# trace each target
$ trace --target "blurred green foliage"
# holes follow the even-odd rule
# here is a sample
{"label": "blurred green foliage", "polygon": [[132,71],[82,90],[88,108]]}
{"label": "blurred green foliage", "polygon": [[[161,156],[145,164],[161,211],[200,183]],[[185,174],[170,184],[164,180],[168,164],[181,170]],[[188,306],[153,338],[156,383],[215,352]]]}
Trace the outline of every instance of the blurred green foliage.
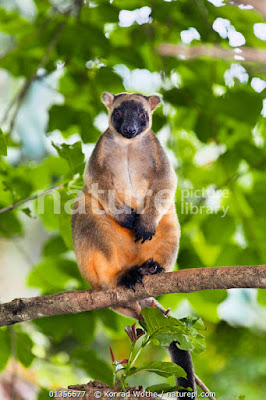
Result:
{"label": "blurred green foliage", "polygon": [[[162,57],[157,50],[161,43],[181,44],[180,32],[195,27],[201,36],[201,42],[193,41],[189,46],[219,46],[230,51],[228,39],[222,39],[212,26],[216,18],[226,18],[245,38],[247,46],[266,50],[266,43],[254,36],[253,25],[264,20],[255,9],[242,9],[230,4],[218,8],[206,0],[152,1],[145,3],[150,9],[150,16],[145,24],[134,22],[127,28],[118,23],[121,10],[134,10],[144,6],[143,1],[133,0],[80,2],[72,0],[66,1],[35,1],[36,12],[33,18],[27,18],[15,10],[0,8],[0,32],[6,34],[12,44],[1,53],[1,68],[30,88],[34,82],[43,83],[58,68],[62,71],[58,84],[58,91],[63,97],[63,103],[50,105],[46,139],[58,154],[48,152],[38,161],[24,155],[22,138],[13,134],[16,110],[27,98],[27,89],[14,104],[6,104],[7,118],[3,118],[0,134],[0,209],[24,200],[51,187],[62,185],[58,191],[42,197],[42,203],[34,200],[13,210],[0,214],[0,235],[8,239],[24,235],[30,217],[37,217],[48,234],[38,265],[33,265],[26,284],[39,289],[42,294],[89,287],[80,275],[73,255],[69,214],[64,206],[74,199],[82,183],[82,175],[85,163],[84,144],[95,144],[100,134],[94,119],[106,110],[100,100],[103,90],[118,93],[131,88],[116,67],[123,64],[130,71],[144,69],[159,75],[160,84],[156,88],[163,96],[163,106],[154,113],[153,128],[165,145],[170,156],[174,160],[179,181],[176,197],[176,205],[182,229],[178,268],[207,267],[218,265],[264,264],[266,255],[265,205],[266,191],[266,121],[261,113],[265,91],[258,93],[250,85],[252,78],[266,79],[264,64],[203,56],[199,58]],[[37,368],[50,390],[64,384],[81,383],[91,378],[109,382],[111,371],[106,349],[110,343],[121,359],[127,354],[128,342],[123,329],[129,320],[109,310],[100,310],[96,312],[51,317],[0,330],[0,370],[4,369],[12,354],[25,368]],[[162,304],[174,308],[189,304],[193,313],[203,318],[207,326],[206,337],[207,351],[194,357],[196,372],[219,398],[225,400],[244,394],[251,400],[263,399],[266,391],[265,324],[259,322],[249,327],[234,327],[222,321],[217,307],[226,299],[226,291],[209,291],[188,294],[179,294],[161,297]],[[240,62],[245,68],[246,80],[232,76],[230,82],[225,79],[231,66]],[[258,290],[256,310],[266,305],[265,290]],[[167,354],[155,348],[148,361],[167,359]],[[251,325],[245,319],[245,304],[236,311],[241,315],[237,323],[243,326]],[[62,139],[59,145],[52,135],[55,129]],[[15,162],[9,156],[14,149],[19,154]],[[47,394],[41,382],[39,400]],[[148,376],[143,386],[157,383]],[[75,134],[79,134],[79,140],[67,142]],[[42,345],[36,342],[36,334],[43,338]],[[46,72],[37,74],[40,67]]]}

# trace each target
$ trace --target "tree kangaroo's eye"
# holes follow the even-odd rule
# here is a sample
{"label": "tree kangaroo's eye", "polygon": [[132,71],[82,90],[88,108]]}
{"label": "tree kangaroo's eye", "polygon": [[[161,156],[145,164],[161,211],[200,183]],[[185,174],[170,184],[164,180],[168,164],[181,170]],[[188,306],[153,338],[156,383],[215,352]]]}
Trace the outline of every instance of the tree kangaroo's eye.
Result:
{"label": "tree kangaroo's eye", "polygon": [[144,113],[142,114],[141,115],[141,119],[145,120],[146,118],[146,114]]}
{"label": "tree kangaroo's eye", "polygon": [[121,111],[117,110],[115,113],[115,117],[119,119],[119,117],[120,119],[122,115]]}

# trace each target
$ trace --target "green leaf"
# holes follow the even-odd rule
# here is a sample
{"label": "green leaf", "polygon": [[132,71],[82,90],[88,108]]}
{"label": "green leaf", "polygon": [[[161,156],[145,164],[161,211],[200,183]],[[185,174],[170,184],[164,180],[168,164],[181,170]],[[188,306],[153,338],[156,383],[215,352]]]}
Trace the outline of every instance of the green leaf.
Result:
{"label": "green leaf", "polygon": [[21,362],[23,366],[27,368],[30,366],[34,358],[34,356],[32,353],[32,349],[33,343],[30,337],[25,333],[20,332],[15,334],[15,346],[16,356],[17,360]]}
{"label": "green leaf", "polygon": [[206,239],[208,243],[213,244],[218,244],[227,243],[231,241],[232,236],[236,230],[235,221],[233,217],[227,214],[224,217],[222,212],[218,212],[217,214],[212,214],[207,217],[204,221],[201,226]]}
{"label": "green leaf", "polygon": [[96,77],[99,83],[99,86],[102,91],[113,91],[114,93],[118,93],[124,90],[124,86],[123,86],[121,77],[116,74],[111,67],[103,67],[99,69],[98,69]]}
{"label": "green leaf", "polygon": [[26,214],[29,218],[32,218],[32,213],[30,208],[29,207],[21,209],[22,212]]}
{"label": "green leaf", "polygon": [[8,10],[1,6],[0,11],[0,31],[3,32],[7,33],[11,35],[15,35],[22,32],[24,33],[27,32],[27,28],[28,28],[30,23],[29,22],[26,18],[23,18],[19,12],[14,10]]}
{"label": "green leaf", "polygon": [[159,393],[165,392],[164,393],[177,391],[181,389],[181,387],[179,386],[173,386],[169,384],[165,383],[161,383],[163,384],[158,384],[147,387],[146,390],[147,391]]}
{"label": "green leaf", "polygon": [[259,117],[261,111],[262,105],[262,96],[257,94],[259,93],[251,92],[241,88],[237,88],[227,92],[225,95],[217,99],[209,104],[209,108],[212,113],[219,113],[223,114],[228,118],[233,118],[242,122],[246,122],[248,124],[253,127]]}
{"label": "green leaf", "polygon": [[69,191],[66,189],[62,190],[61,191],[61,212],[59,216],[59,230],[62,237],[67,247],[71,250],[73,250],[73,245],[71,225],[72,212],[73,206],[77,197],[79,193],[79,190],[71,190]]}
{"label": "green leaf", "polygon": [[200,112],[195,127],[195,131],[198,137],[201,141],[207,143],[210,138],[215,136],[215,121],[213,117],[211,117],[204,112]]}
{"label": "green leaf", "polygon": [[59,191],[54,191],[46,195],[38,198],[35,203],[35,207],[36,213],[41,219],[45,228],[48,230],[57,231],[59,227],[59,216],[61,212],[61,197]]}
{"label": "green leaf", "polygon": [[48,389],[42,388],[41,388],[38,394],[37,400],[46,400],[50,397],[49,396],[50,391]]}
{"label": "green leaf", "polygon": [[151,307],[142,309],[142,314],[144,318],[144,328],[148,333],[152,339],[158,341],[161,346],[169,346],[173,341],[177,341],[178,347],[184,350],[194,351],[196,353],[203,351],[205,347],[204,337],[198,332],[202,330],[202,321],[196,324],[197,318],[187,319],[183,322],[175,318],[163,314],[160,310],[155,307]]}
{"label": "green leaf", "polygon": [[156,110],[156,114],[153,115],[152,122],[152,128],[154,132],[158,132],[167,122],[167,120],[165,116],[161,113],[160,115]]}
{"label": "green leaf", "polygon": [[83,347],[80,347],[75,349],[72,353],[72,359],[76,366],[83,369],[89,376],[91,378],[106,383],[110,386],[112,386],[113,376],[112,370],[108,364],[100,359],[97,352],[93,350],[89,350]]}
{"label": "green leaf", "polygon": [[109,23],[111,22],[116,23],[118,20],[118,16],[119,12],[118,8],[114,7],[114,5],[109,3],[101,2],[100,7],[98,3],[98,7],[91,8],[91,10],[84,9],[84,12],[91,23],[97,26],[103,25],[103,27],[105,23]]}
{"label": "green leaf", "polygon": [[81,344],[86,345],[90,344],[93,341],[95,333],[95,318],[94,313],[90,311],[91,312],[84,312],[76,314],[59,315],[55,316],[42,318],[34,320],[34,322],[42,332],[50,338],[56,343],[60,343],[67,336],[72,334],[77,341]]}
{"label": "green leaf", "polygon": [[80,343],[84,345],[88,345],[89,344],[93,341],[96,327],[94,314],[91,310],[90,312],[79,313],[75,315],[70,315],[70,320],[72,320],[72,331],[73,335],[78,341]]}
{"label": "green leaf", "polygon": [[[44,187],[46,188],[50,185],[53,185],[54,181],[60,182],[60,180],[64,180],[64,179],[67,174],[69,170],[68,163],[66,159],[60,158],[56,156],[49,156],[43,160],[42,164],[40,164],[36,170],[35,180],[37,184],[40,184],[39,179],[40,181],[40,175],[44,175],[44,174],[48,177],[43,179],[47,180]],[[37,169],[41,169],[42,172],[41,172]],[[35,171],[35,169],[33,169],[33,174]]]}
{"label": "green leaf", "polygon": [[58,235],[53,235],[55,236],[50,237],[45,243],[42,250],[42,254],[44,257],[57,256],[61,254],[66,252],[68,250],[62,237]]}
{"label": "green leaf", "polygon": [[32,193],[33,187],[31,181],[29,168],[19,167],[14,170],[11,170],[9,175],[4,183],[6,187],[6,189],[11,191],[14,198],[14,203],[19,202],[17,201],[23,200],[30,196]]}
{"label": "green leaf", "polygon": [[186,297],[190,303],[193,309],[199,315],[201,315],[204,320],[209,321],[213,323],[217,323],[221,320],[218,313],[218,305],[227,297],[226,291],[218,290],[217,289],[218,293],[216,295],[216,291],[211,290],[207,290],[207,294],[205,291],[201,291],[187,294]]}
{"label": "green leaf", "polygon": [[2,130],[0,128],[0,155],[7,156],[7,147],[4,137]]}
{"label": "green leaf", "polygon": [[185,377],[185,379],[187,375],[183,369],[179,366],[174,363],[170,362],[154,361],[146,363],[145,363],[135,369],[129,370],[129,374],[128,375],[134,374],[141,371],[146,371],[155,373],[158,375],[165,377],[175,376],[176,377]]}
{"label": "green leaf", "polygon": [[82,174],[84,170],[85,165],[84,160],[85,156],[82,150],[81,142],[80,141],[70,145],[68,145],[64,143],[60,146],[60,145],[57,146],[56,144],[52,143],[53,147],[57,150],[59,156],[65,159],[68,163],[70,169],[70,173],[72,177],[77,173]]}
{"label": "green leaf", "polygon": [[11,340],[10,333],[8,329],[9,328],[3,327],[5,328],[0,328],[0,350],[1,348],[0,355],[0,371],[2,371],[5,367],[11,355]]}
{"label": "green leaf", "polygon": [[77,265],[74,261],[63,258],[52,256],[46,258],[40,263],[35,266],[32,270],[28,276],[28,285],[32,287],[36,287],[41,288],[44,293],[53,291],[53,292],[72,289],[78,288],[80,284],[82,284],[81,276],[80,276]]}
{"label": "green leaf", "polygon": [[86,143],[91,142],[95,142],[99,136],[99,132],[95,128],[93,124],[93,119],[88,111],[76,109],[66,104],[63,105],[53,105],[49,112],[49,124],[47,130],[50,132],[57,129],[61,130],[64,137],[70,136],[78,131],[79,131],[83,142]]}
{"label": "green leaf", "polygon": [[69,323],[68,319],[68,315],[57,315],[55,316],[47,317],[33,320],[33,323],[38,326],[41,332],[47,336],[51,339],[56,343],[60,343],[70,331],[71,330],[71,326]]}
{"label": "green leaf", "polygon": [[[109,42],[105,36],[102,30],[95,26],[90,25],[87,21],[83,21],[79,20],[78,24],[73,21],[67,25],[62,34],[58,43],[57,48],[60,58],[67,57],[73,57],[77,59],[84,65],[87,60],[96,58],[105,57],[108,55],[109,46]],[[93,36],[94,41],[89,41],[88,38],[92,38]],[[77,36],[79,39],[78,43],[76,40]]]}
{"label": "green leaf", "polygon": [[266,306],[266,290],[264,289],[258,289],[258,303],[264,306]]}
{"label": "green leaf", "polygon": [[[197,330],[201,331],[206,329],[202,319],[200,318],[189,316],[188,317],[180,319],[181,323],[182,322],[189,327],[192,327]],[[226,298],[226,295],[225,296]],[[223,299],[224,301],[224,298]]]}
{"label": "green leaf", "polygon": [[14,211],[10,211],[5,213],[0,214],[0,234],[1,234],[5,237],[11,237],[15,236],[20,235],[23,233],[23,229],[22,225],[20,221],[16,216]]}
{"label": "green leaf", "polygon": [[105,327],[111,329],[111,330],[116,332],[118,331],[120,327],[119,322],[119,318],[122,317],[117,314],[117,313],[110,309],[98,309],[96,313],[97,317],[98,317]]}

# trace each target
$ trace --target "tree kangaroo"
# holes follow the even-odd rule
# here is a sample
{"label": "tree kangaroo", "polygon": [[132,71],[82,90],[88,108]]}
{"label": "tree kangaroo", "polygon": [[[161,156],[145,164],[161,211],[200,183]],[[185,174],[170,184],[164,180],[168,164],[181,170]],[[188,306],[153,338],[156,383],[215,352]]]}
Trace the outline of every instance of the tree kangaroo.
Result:
{"label": "tree kangaroo", "polygon": [[[180,228],[175,208],[174,198],[177,182],[177,178],[161,145],[151,129],[153,112],[160,102],[160,98],[156,96],[147,97],[140,94],[123,93],[116,95],[106,92],[102,95],[102,100],[109,110],[109,127],[100,137],[89,160],[84,173],[84,188],[75,203],[72,220],[74,246],[80,271],[93,288],[115,287],[123,285],[134,290],[137,283],[143,284],[142,279],[143,275],[156,274],[169,271],[173,268],[177,257],[180,235]],[[178,377],[177,384],[195,390],[194,373],[190,353],[179,349],[174,341],[169,347],[172,361],[183,367],[187,374],[187,379]],[[139,319],[142,307],[151,305],[152,298],[130,303],[127,307],[116,307],[115,310],[126,315]]]}

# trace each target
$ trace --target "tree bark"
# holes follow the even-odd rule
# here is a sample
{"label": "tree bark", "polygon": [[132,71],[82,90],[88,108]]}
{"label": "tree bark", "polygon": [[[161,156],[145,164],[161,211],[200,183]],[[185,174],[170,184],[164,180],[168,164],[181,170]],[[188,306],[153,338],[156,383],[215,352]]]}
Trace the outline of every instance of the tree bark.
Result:
{"label": "tree bark", "polygon": [[27,298],[15,299],[11,302],[0,305],[0,326],[8,325],[43,317],[62,314],[73,314],[85,311],[110,307],[115,306],[126,306],[130,302],[150,297],[155,297],[163,294],[176,293],[188,293],[201,290],[212,289],[251,288],[266,288],[266,265],[258,265],[254,266],[243,266],[200,268],[194,268],[181,270],[168,273],[144,277],[144,287],[138,283],[135,294],[132,290],[121,287],[114,289],[102,289],[69,291],[56,294]]}
{"label": "tree bark", "polygon": [[[241,52],[235,52],[234,49],[228,49],[217,46],[216,47],[207,45],[195,46],[177,45],[164,43],[159,46],[157,50],[159,54],[163,56],[184,57],[188,58],[206,57],[217,58],[241,60],[241,62],[249,62],[266,63],[266,50],[257,49],[249,47],[241,47]],[[243,58],[244,59],[239,59],[239,56]]]}

